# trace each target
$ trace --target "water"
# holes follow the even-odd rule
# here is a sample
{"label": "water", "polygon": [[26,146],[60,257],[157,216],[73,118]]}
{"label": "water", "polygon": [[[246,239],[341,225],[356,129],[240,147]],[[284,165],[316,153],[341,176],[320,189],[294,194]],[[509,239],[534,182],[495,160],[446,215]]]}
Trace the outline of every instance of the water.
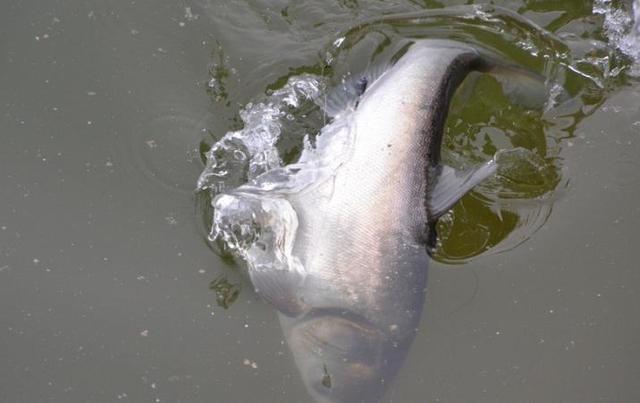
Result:
{"label": "water", "polygon": [[593,12],[604,16],[603,30],[608,39],[610,44],[616,47],[633,62],[629,68],[629,74],[637,77],[640,73],[638,70],[638,62],[640,62],[640,50],[638,46],[638,41],[640,37],[640,3],[636,1],[626,7],[617,7],[609,0],[599,0],[594,3],[593,8]]}
{"label": "water", "polygon": [[[634,319],[640,276],[633,249],[640,211],[637,205],[640,122],[640,89],[635,77],[634,48],[622,46],[615,31],[633,45],[633,23],[614,10],[632,10],[627,4],[597,4],[569,1],[550,4],[497,2],[554,34],[541,33],[516,16],[459,24],[446,13],[414,24],[365,22],[385,14],[416,12],[441,5],[433,2],[162,2],[88,2],[29,4],[7,2],[2,15],[0,95],[3,108],[0,155],[0,274],[2,314],[0,401],[254,401],[309,401],[272,308],[261,301],[228,255],[219,256],[208,241],[207,200],[196,200],[193,187],[204,166],[200,156],[227,132],[243,131],[245,112],[271,98],[294,77],[320,77],[318,91],[337,84],[344,73],[368,68],[367,46],[344,53],[331,51],[335,40],[344,36],[343,48],[396,31],[399,36],[441,32],[447,20],[461,39],[482,41],[551,78],[566,88],[573,103],[550,102],[544,115],[504,107],[510,103],[495,80],[480,78],[456,99],[448,125],[444,156],[448,163],[462,167],[513,145],[534,153],[530,164],[543,168],[542,177],[531,177],[524,166],[513,170],[509,180],[489,182],[465,199],[443,220],[437,262],[431,266],[425,314],[407,362],[387,394],[386,401],[638,401],[639,328]],[[264,159],[276,164],[291,163],[301,154],[303,132],[312,140],[325,119],[316,102],[306,100],[283,115],[277,159]],[[502,39],[495,28],[507,27],[514,41]],[[623,25],[612,32],[611,18]]]}

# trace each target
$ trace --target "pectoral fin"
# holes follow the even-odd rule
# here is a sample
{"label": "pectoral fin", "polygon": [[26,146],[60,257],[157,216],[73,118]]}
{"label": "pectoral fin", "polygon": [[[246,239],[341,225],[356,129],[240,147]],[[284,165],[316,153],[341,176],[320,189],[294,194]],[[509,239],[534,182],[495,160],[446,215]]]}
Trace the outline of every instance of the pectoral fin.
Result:
{"label": "pectoral fin", "polygon": [[455,169],[448,166],[442,166],[430,194],[428,205],[430,214],[429,218],[433,221],[445,213],[461,198],[474,187],[495,173],[498,168],[494,160],[490,161],[479,166],[467,170],[461,171]]}
{"label": "pectoral fin", "polygon": [[249,270],[250,277],[255,289],[256,293],[282,313],[287,316],[294,317],[298,316],[307,310],[307,307],[298,295],[297,291],[302,283],[303,279],[303,275],[294,271],[269,269],[271,270]]}

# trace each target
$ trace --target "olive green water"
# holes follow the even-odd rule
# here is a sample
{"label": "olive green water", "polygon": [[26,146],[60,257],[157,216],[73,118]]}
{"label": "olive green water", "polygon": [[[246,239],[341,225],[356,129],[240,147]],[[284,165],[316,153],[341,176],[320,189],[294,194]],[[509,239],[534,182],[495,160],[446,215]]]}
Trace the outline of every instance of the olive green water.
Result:
{"label": "olive green water", "polygon": [[[298,402],[310,401],[285,343],[274,310],[260,300],[233,267],[210,250],[193,190],[202,166],[198,147],[209,131],[215,138],[238,125],[238,110],[265,90],[283,84],[282,78],[317,65],[326,46],[357,22],[389,13],[413,11],[455,3],[395,1],[293,1],[175,2],[146,0],[134,2],[7,2],[0,17],[0,104],[2,108],[0,159],[0,393],[1,401]],[[622,74],[584,96],[583,115],[544,147],[559,175],[549,196],[529,198],[515,208],[516,217],[535,210],[536,230],[517,232],[508,214],[489,210],[472,195],[455,208],[453,221],[442,223],[442,244],[429,275],[428,295],[421,328],[406,363],[386,395],[386,402],[640,401],[640,328],[636,312],[640,302],[640,265],[634,261],[640,215],[640,84]],[[537,3],[500,2],[550,30],[601,40],[602,16],[591,16],[591,2],[570,1]],[[486,95],[498,92],[482,81],[469,99],[457,99],[445,143],[451,160],[459,152],[491,154],[481,136],[465,143],[463,132],[482,133],[491,117]],[[500,114],[503,132],[536,132],[539,122],[521,114]],[[224,281],[209,284],[223,274],[241,289],[236,301]],[[536,142],[524,139],[519,142],[536,150]],[[572,87],[592,88],[575,78]]]}

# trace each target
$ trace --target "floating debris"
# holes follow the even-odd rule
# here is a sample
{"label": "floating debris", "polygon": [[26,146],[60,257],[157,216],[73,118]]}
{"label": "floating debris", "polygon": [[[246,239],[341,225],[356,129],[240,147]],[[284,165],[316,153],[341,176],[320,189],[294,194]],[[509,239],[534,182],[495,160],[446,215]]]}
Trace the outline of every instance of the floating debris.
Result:
{"label": "floating debris", "polygon": [[258,367],[257,363],[254,361],[248,360],[250,359],[245,358],[243,361],[243,363],[245,366],[249,366],[254,369],[257,369]]}
{"label": "floating debris", "polygon": [[327,388],[332,388],[331,377],[327,369],[326,364],[323,364],[323,370],[324,374],[322,380],[322,385]]}
{"label": "floating debris", "polygon": [[210,283],[209,288],[216,292],[216,300],[217,304],[225,309],[229,308],[231,304],[235,302],[239,295],[240,290],[240,286],[229,282],[226,277],[226,275],[220,275]]}

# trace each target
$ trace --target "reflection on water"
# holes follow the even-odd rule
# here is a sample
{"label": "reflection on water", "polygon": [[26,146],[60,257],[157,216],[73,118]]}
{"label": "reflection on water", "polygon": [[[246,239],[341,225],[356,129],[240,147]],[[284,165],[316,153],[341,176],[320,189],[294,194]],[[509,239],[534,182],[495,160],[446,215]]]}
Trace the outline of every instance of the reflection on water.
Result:
{"label": "reflection on water", "polygon": [[[212,221],[210,240],[218,243],[219,248],[248,262],[257,292],[280,310],[283,330],[309,392],[319,401],[353,401],[358,398],[378,399],[402,362],[414,336],[393,337],[393,329],[399,326],[335,297],[335,307],[318,296],[346,286],[328,278],[309,277],[296,252],[299,206],[295,201],[298,194],[324,177],[322,173],[308,173],[302,165],[285,166],[300,156],[308,166],[317,141],[324,157],[334,148],[335,162],[313,161],[316,170],[333,169],[349,160],[340,145],[348,149],[352,140],[342,135],[341,115],[334,116],[335,92],[347,91],[339,103],[349,102],[349,88],[366,88],[386,66],[403,57],[409,39],[433,38],[454,39],[481,47],[515,65],[525,65],[544,78],[545,98],[532,109],[530,99],[518,103],[530,88],[519,89],[501,82],[500,76],[472,76],[460,90],[446,124],[443,160],[457,169],[466,169],[493,157],[498,167],[497,175],[463,199],[438,222],[439,243],[432,257],[443,262],[462,263],[484,252],[497,253],[522,244],[549,219],[556,189],[562,182],[560,152],[564,140],[573,136],[576,125],[604,99],[608,80],[617,78],[623,68],[606,45],[598,44],[585,54],[585,42],[574,37],[560,38],[516,14],[500,8],[473,6],[388,16],[361,24],[343,33],[327,48],[320,64],[303,69],[321,74],[290,75],[277,81],[285,84],[246,105],[240,114],[244,127],[202,147],[207,165],[197,184],[216,211],[204,213]],[[420,291],[395,286],[391,280],[387,285],[400,299],[413,295],[416,299],[402,311],[386,312],[394,316],[408,314],[414,327],[424,298],[422,282],[413,279]],[[290,274],[300,301],[283,285]],[[426,269],[426,264],[418,254],[400,262],[413,262]],[[336,117],[329,135],[320,129]],[[412,265],[395,272],[414,273]],[[250,180],[234,194],[226,193]],[[286,194],[292,204],[277,195]],[[306,127],[291,122],[310,122]],[[393,253],[401,253],[401,247],[396,245]],[[405,333],[406,324],[398,328]]]}
{"label": "reflection on water", "polygon": [[134,162],[137,171],[143,173],[148,181],[159,185],[169,190],[191,195],[193,187],[191,179],[194,174],[199,168],[199,153],[196,147],[209,122],[205,116],[193,116],[193,112],[185,111],[178,105],[168,105],[162,115],[152,117],[138,130],[122,144],[118,144],[119,152],[128,154],[128,163]]}

